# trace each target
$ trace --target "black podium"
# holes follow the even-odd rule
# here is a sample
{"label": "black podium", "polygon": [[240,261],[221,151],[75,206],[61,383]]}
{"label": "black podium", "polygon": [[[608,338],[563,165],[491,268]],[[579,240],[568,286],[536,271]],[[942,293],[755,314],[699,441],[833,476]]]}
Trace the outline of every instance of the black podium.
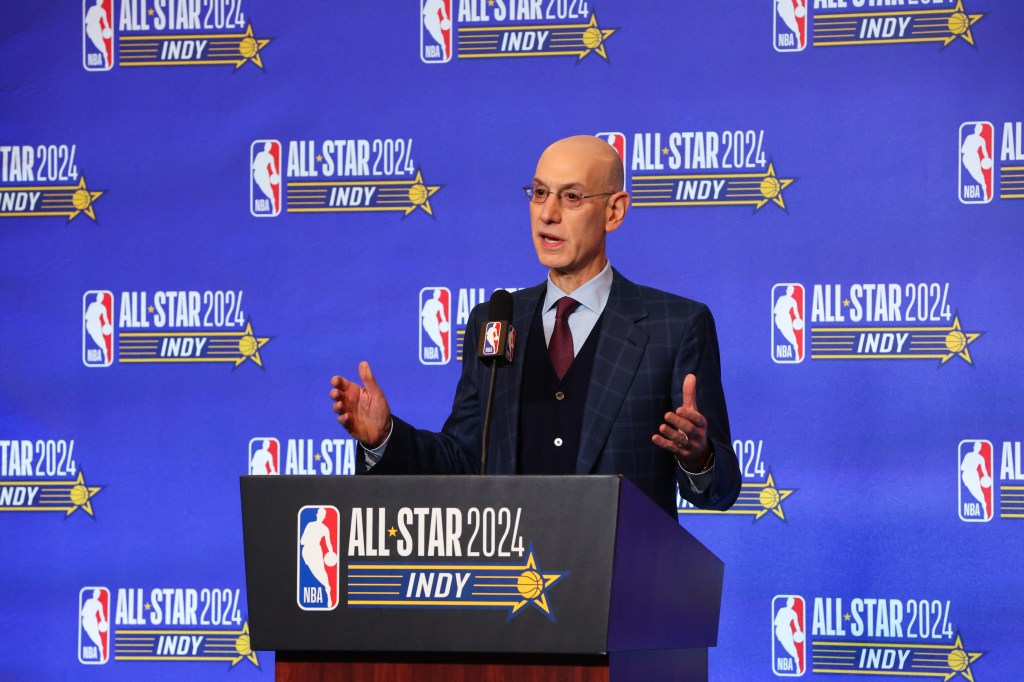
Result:
{"label": "black podium", "polygon": [[352,478],[244,476],[241,485],[248,607],[252,649],[276,651],[278,680],[707,680],[707,648],[716,645],[724,564],[624,478],[616,476],[365,476]]}

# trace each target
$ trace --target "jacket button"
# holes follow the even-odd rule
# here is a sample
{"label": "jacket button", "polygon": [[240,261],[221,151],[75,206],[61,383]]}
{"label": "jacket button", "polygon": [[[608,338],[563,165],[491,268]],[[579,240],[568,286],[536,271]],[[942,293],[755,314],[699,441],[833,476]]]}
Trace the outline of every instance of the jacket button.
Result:
{"label": "jacket button", "polygon": [[558,447],[562,446],[563,442],[563,438],[555,438],[554,440],[554,444],[557,448]]}
{"label": "jacket button", "polygon": [[557,391],[555,394],[555,398],[560,401],[564,399],[565,395],[562,391]]}

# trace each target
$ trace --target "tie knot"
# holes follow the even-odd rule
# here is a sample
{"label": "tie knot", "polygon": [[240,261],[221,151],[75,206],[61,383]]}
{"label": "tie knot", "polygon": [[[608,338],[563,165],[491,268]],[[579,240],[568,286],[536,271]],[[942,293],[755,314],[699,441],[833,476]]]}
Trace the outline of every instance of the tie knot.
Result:
{"label": "tie knot", "polygon": [[558,300],[556,304],[556,319],[566,318],[568,316],[580,305],[578,301],[570,297],[566,296]]}

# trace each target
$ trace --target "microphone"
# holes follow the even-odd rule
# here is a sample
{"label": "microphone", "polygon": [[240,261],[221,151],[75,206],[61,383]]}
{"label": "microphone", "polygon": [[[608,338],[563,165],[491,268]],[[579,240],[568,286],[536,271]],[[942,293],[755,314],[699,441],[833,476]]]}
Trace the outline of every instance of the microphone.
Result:
{"label": "microphone", "polygon": [[516,332],[511,324],[513,305],[512,295],[507,290],[499,289],[493,293],[489,302],[488,320],[483,323],[477,350],[477,357],[491,361],[495,364],[509,364],[513,361]]}
{"label": "microphone", "polygon": [[488,319],[482,325],[477,352],[478,357],[490,363],[490,375],[483,421],[481,449],[481,475],[485,475],[489,442],[491,416],[493,412],[493,399],[499,365],[509,364],[513,361],[516,332],[511,325],[513,306],[512,296],[507,290],[499,289],[493,293],[489,302]]}

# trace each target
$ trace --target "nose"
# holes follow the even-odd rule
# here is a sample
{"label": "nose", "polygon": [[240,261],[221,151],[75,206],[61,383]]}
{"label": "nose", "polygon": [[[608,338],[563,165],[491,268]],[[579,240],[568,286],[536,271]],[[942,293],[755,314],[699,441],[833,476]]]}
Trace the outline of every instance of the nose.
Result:
{"label": "nose", "polygon": [[555,223],[560,222],[561,209],[560,199],[555,194],[551,194],[545,202],[539,206],[540,210],[540,219],[546,224]]}

